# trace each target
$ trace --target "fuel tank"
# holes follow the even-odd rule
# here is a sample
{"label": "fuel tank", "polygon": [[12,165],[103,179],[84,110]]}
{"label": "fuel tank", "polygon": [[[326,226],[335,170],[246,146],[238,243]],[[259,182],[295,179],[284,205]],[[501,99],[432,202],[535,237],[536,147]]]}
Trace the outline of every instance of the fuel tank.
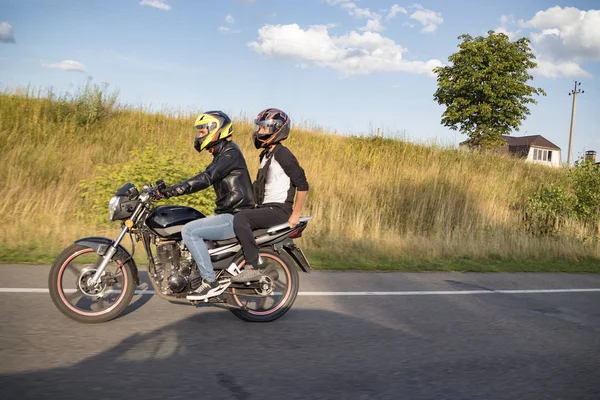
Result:
{"label": "fuel tank", "polygon": [[193,208],[185,206],[177,206],[169,205],[167,206],[161,206],[154,208],[150,215],[146,218],[146,224],[154,233],[163,238],[173,240],[182,240],[181,231],[186,223],[205,217],[203,213]]}

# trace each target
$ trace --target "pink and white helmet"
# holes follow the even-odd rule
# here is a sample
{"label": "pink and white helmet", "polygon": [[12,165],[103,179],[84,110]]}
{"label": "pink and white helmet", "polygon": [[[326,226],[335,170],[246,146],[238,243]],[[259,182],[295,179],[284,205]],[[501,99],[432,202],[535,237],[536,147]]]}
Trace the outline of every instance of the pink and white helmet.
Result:
{"label": "pink and white helmet", "polygon": [[[290,119],[286,113],[276,108],[268,108],[259,113],[253,123],[252,134],[256,148],[265,148],[286,139],[288,137],[290,129]],[[263,129],[264,127],[268,128],[267,132]],[[262,133],[258,133],[260,129]]]}

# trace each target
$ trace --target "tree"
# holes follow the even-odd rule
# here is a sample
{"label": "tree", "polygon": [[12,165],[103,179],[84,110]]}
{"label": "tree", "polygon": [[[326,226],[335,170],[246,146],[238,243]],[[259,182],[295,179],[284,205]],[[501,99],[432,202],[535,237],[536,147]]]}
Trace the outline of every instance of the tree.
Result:
{"label": "tree", "polygon": [[528,80],[533,79],[528,70],[536,67],[535,57],[529,46],[530,41],[524,37],[512,43],[505,34],[488,31],[488,37],[481,36],[474,38],[466,33],[457,38],[464,40],[459,45],[460,50],[449,57],[451,65],[434,68],[437,75],[438,88],[433,97],[441,105],[445,105],[446,109],[442,115],[442,124],[469,136],[468,143],[469,148],[488,149],[504,145],[501,135],[509,135],[512,129],[518,131],[522,121],[530,114],[527,104],[538,104],[532,95],[547,95],[542,89],[526,85]]}

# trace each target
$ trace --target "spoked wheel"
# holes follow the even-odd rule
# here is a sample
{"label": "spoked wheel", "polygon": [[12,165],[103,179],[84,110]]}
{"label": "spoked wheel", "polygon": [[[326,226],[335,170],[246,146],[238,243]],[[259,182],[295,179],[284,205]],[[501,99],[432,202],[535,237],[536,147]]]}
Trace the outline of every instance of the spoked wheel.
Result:
{"label": "spoked wheel", "polygon": [[132,299],[135,289],[134,279],[130,269],[117,260],[109,263],[104,271],[100,281],[97,285],[90,285],[89,280],[95,273],[102,259],[93,249],[81,245],[73,244],[64,250],[57,258],[51,268],[49,278],[49,287],[50,295],[54,303],[63,314],[77,321],[87,323],[97,323],[109,321],[122,313]]}
{"label": "spoked wheel", "polygon": [[[233,288],[227,299],[228,303],[240,307],[245,309],[230,309],[236,316],[246,321],[253,322],[267,322],[275,320],[284,315],[292,306],[297,296],[299,285],[299,276],[293,261],[285,251],[278,253],[269,248],[260,250],[260,256],[264,262],[259,266],[264,278],[257,284],[253,282],[253,289],[247,288],[243,289]],[[246,261],[242,258],[236,261],[238,268],[242,269]]]}

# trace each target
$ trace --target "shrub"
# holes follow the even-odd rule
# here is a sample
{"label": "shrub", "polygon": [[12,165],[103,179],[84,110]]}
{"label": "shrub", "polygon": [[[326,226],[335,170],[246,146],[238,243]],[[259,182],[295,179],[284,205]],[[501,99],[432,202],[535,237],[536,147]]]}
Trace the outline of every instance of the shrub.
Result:
{"label": "shrub", "polygon": [[74,94],[65,94],[55,99],[54,93],[51,90],[48,94],[48,100],[46,103],[46,114],[55,122],[59,122],[71,121],[77,126],[89,126],[108,119],[117,109],[118,91],[108,91],[108,83],[98,84],[92,84],[90,78],[83,87],[79,87]]}
{"label": "shrub", "polygon": [[[86,209],[77,213],[77,216],[98,224],[105,224],[109,222],[107,218],[107,207],[110,199],[119,187],[128,182],[133,182],[140,191],[144,184],[154,183],[160,177],[169,185],[180,182],[195,175],[204,169],[207,165],[189,165],[184,162],[183,158],[173,150],[159,150],[149,146],[144,149],[131,151],[128,163],[120,165],[105,165],[97,167],[99,175],[90,180],[84,180],[79,184]],[[195,208],[208,215],[213,214],[215,195],[214,191],[212,187],[191,195],[182,196],[161,200],[160,204],[173,204],[189,206]]]}
{"label": "shrub", "polygon": [[600,168],[592,162],[584,159],[576,161],[574,167],[567,172],[569,178],[563,186],[555,185],[542,185],[535,194],[531,196],[525,201],[522,220],[526,230],[535,235],[555,234],[560,232],[566,221],[570,219],[581,221],[586,236],[598,233],[600,218]]}
{"label": "shrub", "polygon": [[575,167],[569,171],[569,176],[572,183],[576,199],[574,206],[574,210],[577,216],[577,218],[589,226],[596,226],[600,221],[600,168],[594,163],[588,160],[582,159],[575,162]]}
{"label": "shrub", "polygon": [[559,232],[566,221],[573,216],[574,198],[566,193],[562,187],[550,184],[552,185],[544,185],[532,196],[527,199],[524,206],[523,223],[526,231],[535,235],[542,235],[555,234]]}

